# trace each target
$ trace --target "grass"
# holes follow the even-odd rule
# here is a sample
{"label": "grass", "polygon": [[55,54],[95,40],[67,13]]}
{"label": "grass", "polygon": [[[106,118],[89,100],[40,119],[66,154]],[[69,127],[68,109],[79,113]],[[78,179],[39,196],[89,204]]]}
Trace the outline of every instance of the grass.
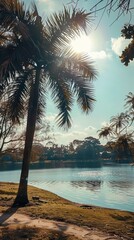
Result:
{"label": "grass", "polygon": [[28,240],[77,240],[79,239],[73,236],[67,236],[61,232],[57,231],[42,229],[35,228],[29,227],[23,226],[25,227],[15,229],[15,228],[10,229],[10,234],[7,227],[3,228],[1,232],[0,233],[0,239],[5,240],[21,240],[19,239]]}
{"label": "grass", "polygon": [[[50,219],[57,220],[70,223],[75,224],[79,226],[87,226],[92,228],[96,228],[102,231],[110,233],[112,235],[116,234],[121,237],[125,237],[130,240],[130,239],[134,239],[134,213],[123,211],[118,210],[114,210],[92,206],[83,205],[75,204],[47,191],[42,190],[31,186],[30,185],[28,190],[29,196],[30,204],[23,208],[19,208],[16,212],[27,214],[33,217]],[[11,205],[16,194],[18,188],[17,184],[9,183],[0,183],[0,212],[6,211]],[[70,240],[68,236],[61,236],[60,237],[61,233],[56,233],[57,235],[52,231],[46,231],[45,235],[42,239],[52,240],[50,239],[58,240],[62,239],[65,240]],[[42,237],[37,237],[35,231],[35,238],[34,236],[30,239],[40,239]],[[10,239],[6,237],[6,230],[5,233],[1,233],[5,238],[2,240]],[[33,200],[34,195],[40,199]],[[76,238],[71,238],[71,240],[76,240]],[[31,231],[28,228],[27,231]],[[16,240],[18,238],[12,238]]]}

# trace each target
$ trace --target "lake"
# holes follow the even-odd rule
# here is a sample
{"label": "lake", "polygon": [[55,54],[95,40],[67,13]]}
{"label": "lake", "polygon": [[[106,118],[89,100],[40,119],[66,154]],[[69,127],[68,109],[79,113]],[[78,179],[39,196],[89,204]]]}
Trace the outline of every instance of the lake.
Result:
{"label": "lake", "polygon": [[[118,209],[134,212],[134,166],[119,164],[114,165],[104,166],[97,168],[60,168],[44,169],[30,170],[29,180],[29,184],[52,192],[62,197],[78,203]],[[20,175],[20,170],[15,170],[13,171],[0,171],[0,181],[13,182],[18,182]]]}

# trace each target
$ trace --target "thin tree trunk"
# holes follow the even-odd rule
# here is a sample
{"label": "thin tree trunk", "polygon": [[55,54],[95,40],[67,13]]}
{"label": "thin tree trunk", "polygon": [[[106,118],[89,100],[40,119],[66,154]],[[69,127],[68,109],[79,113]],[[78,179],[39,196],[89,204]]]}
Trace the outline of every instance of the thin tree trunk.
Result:
{"label": "thin tree trunk", "polygon": [[29,102],[28,113],[27,121],[26,134],[25,145],[24,149],[22,166],[20,180],[18,191],[16,198],[14,202],[13,206],[24,206],[29,202],[28,197],[28,193],[27,189],[28,185],[28,179],[29,169],[30,159],[32,148],[33,140],[35,129],[37,113],[38,104],[39,90],[40,74],[41,70],[39,67],[36,71],[36,75],[35,80],[31,89]]}

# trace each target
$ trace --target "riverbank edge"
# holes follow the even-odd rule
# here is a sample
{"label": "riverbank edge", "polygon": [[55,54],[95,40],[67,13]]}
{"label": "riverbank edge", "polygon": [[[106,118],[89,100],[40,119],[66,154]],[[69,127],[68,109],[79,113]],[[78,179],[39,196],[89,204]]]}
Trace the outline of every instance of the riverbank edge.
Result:
{"label": "riverbank edge", "polygon": [[[28,186],[29,199],[30,201],[28,205],[22,208],[16,209],[16,213],[25,214],[33,218],[37,218],[46,219],[64,222],[77,225],[78,226],[85,226],[96,229],[100,230],[114,236],[115,235],[129,240],[134,239],[134,228],[133,230],[134,222],[134,213],[130,212],[112,209],[105,208],[74,203],[45,190],[40,189],[32,186]],[[13,212],[11,207],[15,197],[18,188],[18,184],[10,183],[0,182],[0,212],[3,214],[9,212]]]}

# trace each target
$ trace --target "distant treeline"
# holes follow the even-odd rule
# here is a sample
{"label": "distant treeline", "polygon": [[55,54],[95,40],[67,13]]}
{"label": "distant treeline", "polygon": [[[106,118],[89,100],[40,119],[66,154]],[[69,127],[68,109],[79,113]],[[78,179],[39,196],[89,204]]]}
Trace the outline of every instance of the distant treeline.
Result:
{"label": "distant treeline", "polygon": [[[32,163],[39,162],[47,162],[48,160],[55,161],[62,160],[67,161],[82,162],[80,161],[91,162],[96,162],[102,160],[111,160],[117,162],[133,162],[134,153],[134,149],[133,145],[129,144],[131,145],[127,151],[122,148],[118,149],[114,148],[114,142],[110,143],[110,142],[105,145],[106,146],[101,145],[99,140],[95,138],[91,137],[88,137],[83,140],[75,140],[68,145],[62,145],[60,146],[52,142],[48,142],[46,146],[39,144],[34,145],[32,150],[31,161]],[[16,162],[21,162],[22,160],[23,153],[23,149],[17,149],[13,150],[13,149],[9,151],[8,150],[4,153],[1,154],[0,158],[0,162],[2,163],[11,162],[15,163]]]}

